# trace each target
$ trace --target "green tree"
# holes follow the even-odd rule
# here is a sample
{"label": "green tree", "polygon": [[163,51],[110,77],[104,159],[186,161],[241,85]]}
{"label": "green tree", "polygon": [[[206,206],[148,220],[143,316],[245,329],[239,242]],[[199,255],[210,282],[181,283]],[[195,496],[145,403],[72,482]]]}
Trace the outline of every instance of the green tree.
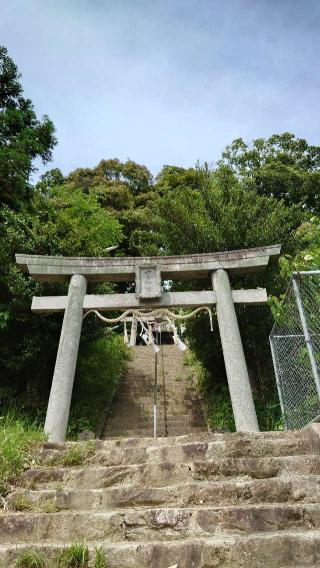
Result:
{"label": "green tree", "polygon": [[167,190],[171,190],[182,189],[186,187],[193,189],[200,189],[201,183],[201,176],[199,168],[185,168],[174,166],[165,165],[158,174],[156,178],[156,189],[159,194],[163,194]]}
{"label": "green tree", "polygon": [[[106,255],[105,248],[121,242],[122,232],[118,221],[101,208],[93,195],[88,195],[69,184],[51,190],[50,198],[35,191],[31,200],[29,211],[15,211],[4,205],[0,210],[0,259],[2,270],[0,277],[0,303],[1,307],[0,326],[0,372],[2,379],[2,401],[22,394],[25,406],[37,406],[40,400],[45,401],[47,396],[51,380],[61,325],[61,315],[46,317],[34,316],[30,311],[32,296],[45,294],[66,292],[65,285],[58,285],[38,283],[22,274],[14,260],[14,254],[20,252],[36,254],[67,255]],[[84,331],[84,339],[89,337],[93,328],[87,322]],[[99,336],[96,327],[95,336]]]}
{"label": "green tree", "polygon": [[[280,266],[280,271],[283,278],[289,280],[293,271],[319,270],[320,266],[320,216],[315,216],[301,224],[301,225],[297,231],[297,236],[304,245],[295,255],[286,254],[281,257],[279,262]],[[277,306],[280,299],[275,299]]]}
{"label": "green tree", "polygon": [[279,242],[289,243],[292,239],[293,232],[299,225],[304,218],[304,214],[295,205],[289,208],[276,198],[263,195],[257,195],[253,190],[249,189],[227,170],[221,168],[213,172],[202,172],[202,178],[200,190],[196,190],[186,187],[168,191],[158,203],[160,222],[161,241],[165,247],[165,251],[171,254],[191,253],[215,251],[251,247]]}
{"label": "green tree", "polygon": [[298,204],[309,210],[318,214],[320,213],[320,146],[309,145],[305,139],[297,138],[292,134],[287,132],[280,134],[274,135],[267,139],[259,138],[255,140],[249,145],[244,142],[242,138],[236,139],[224,150],[220,164],[229,166],[236,175],[256,191],[260,195],[272,196],[278,199],[283,199],[286,205]]}
{"label": "green tree", "polygon": [[16,65],[8,55],[6,47],[0,47],[0,203],[5,203],[17,209],[27,202],[30,198],[31,188],[30,177],[34,170],[34,159],[39,158],[45,163],[51,160],[53,147],[56,143],[53,124],[46,115],[40,121],[36,116],[31,100],[23,97],[23,89],[20,81],[21,77]]}
{"label": "green tree", "polygon": [[121,224],[123,228],[124,238],[119,253],[134,256],[139,254],[140,241],[138,235],[145,230],[149,230],[150,221],[148,205],[155,200],[155,194],[152,175],[146,167],[129,160],[122,162],[117,159],[102,160],[95,168],[79,168],[69,174],[66,179],[84,192],[95,195],[100,205],[109,211]]}

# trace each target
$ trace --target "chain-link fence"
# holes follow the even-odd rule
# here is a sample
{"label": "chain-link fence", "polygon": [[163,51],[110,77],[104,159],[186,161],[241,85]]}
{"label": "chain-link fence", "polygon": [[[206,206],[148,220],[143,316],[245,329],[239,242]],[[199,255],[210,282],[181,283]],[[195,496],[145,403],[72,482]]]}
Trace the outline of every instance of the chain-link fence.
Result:
{"label": "chain-link fence", "polygon": [[299,429],[311,422],[320,420],[320,271],[294,273],[292,277],[283,302],[280,313],[270,335],[270,342],[278,389],[281,406],[287,429]]}

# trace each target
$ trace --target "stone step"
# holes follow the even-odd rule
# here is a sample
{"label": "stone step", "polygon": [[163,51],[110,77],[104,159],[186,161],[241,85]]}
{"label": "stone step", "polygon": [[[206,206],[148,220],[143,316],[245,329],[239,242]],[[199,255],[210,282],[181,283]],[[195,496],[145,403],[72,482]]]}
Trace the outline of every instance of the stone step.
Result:
{"label": "stone step", "polygon": [[95,466],[89,465],[80,468],[50,467],[33,468],[24,472],[22,479],[24,485],[28,487],[54,489],[61,483],[65,489],[98,489],[120,484],[161,486],[167,484],[197,480],[203,481],[208,480],[217,480],[233,478],[243,482],[243,477],[254,479],[264,479],[284,476],[320,474],[320,456],[295,456],[272,458],[230,458],[214,460],[207,462],[200,461],[181,463],[164,462],[154,463],[129,464],[130,458],[122,465]]}
{"label": "stone step", "polygon": [[[178,428],[198,426],[204,427],[203,419],[191,415],[186,418],[185,416],[181,417],[178,416],[173,419],[165,419],[163,416],[157,417],[157,429],[161,430],[166,427],[171,428],[180,427]],[[153,417],[149,415],[143,416],[137,416],[131,415],[126,421],[125,425],[127,430],[135,429],[140,430],[144,429],[153,430]],[[123,420],[117,416],[112,416],[106,421],[105,430],[113,429],[118,431],[122,427],[123,429]]]}
{"label": "stone step", "polygon": [[[153,397],[154,389],[154,385],[148,381],[140,384],[133,382],[129,384],[120,384],[114,397],[129,397],[140,399],[149,398]],[[168,399],[173,399],[179,402],[185,400],[193,400],[192,393],[194,388],[190,389],[186,384],[181,385],[181,380],[176,384],[167,384],[164,386],[158,383],[157,393],[159,397],[166,395]],[[201,397],[195,392],[195,400],[201,400]]]}
{"label": "stone step", "polygon": [[[134,437],[139,438],[151,437],[153,434],[153,428],[137,429],[121,429],[117,430],[112,428],[108,429],[106,428],[103,435],[103,438],[108,439],[109,437],[118,439],[122,437],[127,438],[129,437],[134,438]],[[168,433],[163,429],[158,431],[158,435],[163,437],[167,435],[179,435],[194,434],[192,433],[207,431],[207,426],[177,426],[168,431]]]}
{"label": "stone step", "polygon": [[[103,453],[105,455],[104,460],[110,459],[110,465],[123,464],[127,458],[129,463],[142,463],[150,459],[160,461],[175,461],[210,460],[219,457],[258,457],[295,455],[296,451],[298,455],[305,455],[313,451],[308,435],[305,431],[272,432],[263,432],[251,434],[235,433],[211,433],[199,427],[196,432],[179,436],[159,437],[155,440],[152,435],[148,438],[129,437],[118,437],[114,436],[110,439],[96,441],[97,455],[98,462]],[[64,444],[45,443],[40,456],[44,462],[59,454],[77,446],[78,442],[69,442]]]}
{"label": "stone step", "polygon": [[[158,434],[162,436],[185,434],[195,432],[197,427],[206,428],[205,418],[200,405],[201,397],[197,391],[196,382],[193,378],[194,371],[191,367],[184,364],[186,360],[185,355],[178,350],[175,345],[163,346],[161,355],[158,359],[158,412],[159,416],[158,427]],[[126,376],[120,381],[109,415],[106,420],[106,426],[104,437],[115,437],[128,436],[141,437],[152,436],[153,432],[153,421],[152,423],[155,359],[154,352],[149,348],[138,347],[133,349],[133,359],[129,362]],[[165,423],[160,416],[165,413],[179,416],[186,415],[180,419],[168,417]],[[198,408],[194,411],[196,407],[195,403],[198,403]]]}
{"label": "stone step", "polygon": [[[193,412],[189,411],[185,412],[185,409],[180,409],[181,411],[174,414],[172,413],[165,413],[164,408],[157,408],[157,420],[161,421],[166,420],[169,422],[181,421],[185,421],[186,423],[192,419],[202,420],[203,423],[203,417],[200,412]],[[143,412],[144,409],[137,408],[136,412],[132,412],[132,414],[126,419],[134,419],[139,421],[140,424],[142,418],[143,419],[146,418],[153,419],[153,407],[151,407],[145,412]],[[123,418],[119,417],[116,412],[111,412],[106,420],[118,420],[120,423],[121,419],[123,425]]]}
{"label": "stone step", "polygon": [[[165,408],[169,411],[171,408],[174,414],[180,411],[180,407],[187,414],[192,408],[202,410],[202,403],[201,399],[193,398],[182,398],[174,397],[174,400],[171,396],[167,397],[165,401],[163,397],[158,397],[157,404],[158,408]],[[146,396],[139,396],[138,401],[134,401],[130,395],[130,399],[126,396],[122,398],[118,396],[115,397],[114,402],[118,408],[125,412],[132,409],[132,404],[143,410],[153,408],[153,392],[152,395]]]}
{"label": "stone step", "polygon": [[13,567],[20,549],[32,546],[55,555],[62,547],[78,542],[88,542],[91,551],[97,545],[106,549],[108,568],[168,568],[176,565],[180,568],[314,568],[320,565],[320,477],[319,424],[300,432],[236,433],[215,433],[201,432],[165,438],[122,438],[95,442],[96,452],[80,467],[57,467],[47,461],[83,444],[71,443],[60,445],[46,443],[41,455],[44,465],[24,472],[21,486],[6,497],[9,509],[0,515],[0,566]]}
{"label": "stone step", "polygon": [[77,539],[88,541],[106,539],[113,541],[124,541],[177,540],[194,537],[206,537],[224,533],[237,534],[270,532],[288,530],[298,530],[305,526],[306,518],[312,530],[320,528],[320,504],[284,504],[223,507],[183,508],[138,508],[120,511],[112,511],[93,513],[89,511],[77,512],[35,513],[14,513],[0,516],[0,531],[2,544],[22,543],[31,544],[35,541],[47,542],[60,540],[61,544],[71,542],[77,534]]}
{"label": "stone step", "polygon": [[[140,361],[128,366],[127,373],[121,380],[119,384],[142,384],[146,382],[153,385],[155,379],[154,368],[154,364],[149,365],[149,363],[143,360]],[[175,365],[173,361],[171,364],[166,366],[163,371],[161,365],[158,369],[157,380],[158,384],[168,384],[170,383],[175,384],[182,380],[189,381],[192,385],[193,379],[193,370],[189,367],[183,367],[180,365]]]}
{"label": "stone step", "polygon": [[[191,442],[183,444],[174,445],[152,446],[145,448],[145,459],[154,462],[186,462],[197,460],[206,460],[210,461],[219,458],[247,456],[245,457],[264,457],[271,456],[276,457],[290,455],[306,455],[311,450],[303,440],[295,439],[273,439],[255,438],[255,439],[243,437],[242,439],[232,438],[224,441],[202,442]],[[94,458],[95,463],[106,465],[114,458],[110,454],[116,450],[104,448],[97,452]],[[139,459],[137,455],[137,459],[134,463],[138,463]],[[131,452],[134,454],[134,447]],[[140,449],[138,454],[141,455]]]}
{"label": "stone step", "polygon": [[[225,434],[218,432],[210,432],[206,429],[205,431],[200,431],[182,435],[153,438],[153,436],[143,438],[145,439],[130,437],[127,438],[123,437],[113,440],[97,440],[97,449],[112,449],[119,448],[126,449],[141,448],[145,449],[150,447],[157,448],[185,444],[191,442],[205,442],[224,441]],[[301,433],[291,431],[290,439],[301,439]],[[77,444],[73,442],[67,442],[66,447]],[[284,436],[287,438],[287,431]],[[233,436],[237,436],[237,434],[233,434]],[[48,446],[44,443],[44,447]]]}
{"label": "stone step", "polygon": [[[171,426],[184,426],[188,427],[193,426],[203,426],[203,420],[199,417],[193,416],[191,413],[189,417],[181,416],[182,417],[177,416],[172,419],[167,419],[163,416],[157,416],[157,426],[161,427],[166,425]],[[153,416],[149,414],[144,415],[146,416],[137,415],[133,415],[127,418],[125,425],[127,429],[132,429],[134,428],[141,429],[144,427],[153,429]],[[111,416],[106,422],[106,427],[113,425],[116,430],[122,424],[123,427],[123,421],[117,416]]]}
{"label": "stone step", "polygon": [[[97,447],[131,447],[138,446],[146,447],[155,446],[153,447],[180,445],[192,442],[197,442],[208,443],[217,441],[226,443],[228,442],[237,443],[251,441],[254,443],[261,441],[270,442],[301,442],[307,446],[309,443],[309,434],[307,430],[284,430],[280,431],[256,432],[253,433],[233,432],[226,432],[217,431],[202,433],[193,433],[186,435],[173,436],[155,439],[146,437],[144,440],[131,438],[122,438],[119,442],[113,441],[109,441],[97,440]],[[64,445],[71,447],[77,444],[77,442],[68,442]],[[54,444],[44,443],[45,447],[51,446],[55,447]],[[58,448],[62,445],[56,445]]]}
{"label": "stone step", "polygon": [[[163,401],[163,399],[158,399],[157,403],[157,407],[163,411],[166,409],[168,415],[174,416],[177,414],[181,415],[185,414],[188,415],[191,409],[199,412],[199,414],[202,414],[202,409],[201,404],[194,401],[182,400],[178,402],[170,400],[166,402]],[[149,397],[145,399],[138,398],[140,399],[136,401],[130,400],[120,401],[116,399],[114,402],[119,410],[123,411],[125,413],[134,409],[132,408],[142,411],[149,411],[153,412],[153,397]],[[110,414],[113,412],[111,410]]]}
{"label": "stone step", "polygon": [[[192,411],[195,411],[202,415],[203,411],[201,401],[179,400],[173,399],[171,396],[170,400],[163,401],[165,400],[158,395],[157,408],[162,410],[166,410],[168,414],[176,415],[177,414],[188,414]],[[125,417],[128,411],[132,412],[137,410],[141,412],[153,412],[153,394],[151,394],[145,401],[141,397],[135,398],[130,395],[121,400],[122,401],[115,399],[113,403],[112,412],[116,407],[118,412],[123,412]]]}
{"label": "stone step", "polygon": [[[145,437],[144,439],[131,437],[108,440],[100,439],[95,440],[96,449],[135,448],[139,447],[146,448],[158,448],[162,447],[182,445],[190,443],[207,443],[218,442],[230,445],[246,444],[249,442],[256,444],[263,442],[270,443],[300,443],[308,448],[310,447],[310,432],[307,430],[293,430],[260,432],[248,433],[241,432],[213,431],[198,432],[182,435],[163,437],[158,437],[156,440],[152,437]],[[44,450],[64,450],[75,447],[83,442],[68,441],[63,443],[57,443],[45,442],[43,445]]]}
{"label": "stone step", "polygon": [[[176,385],[182,381],[188,381],[191,387],[192,387],[194,381],[193,378],[193,371],[191,367],[182,366],[181,364],[177,365],[172,361],[170,365],[166,366],[163,373],[162,366],[158,367],[157,381],[159,385],[173,383],[171,384]],[[137,384],[142,383],[154,384],[155,377],[154,372],[154,365],[149,365],[142,360],[128,366],[127,374],[121,379],[120,384]]]}
{"label": "stone step", "polygon": [[[164,370],[164,379],[163,376],[162,369],[158,369],[157,382],[159,387],[166,386],[175,390],[182,390],[182,387],[189,390],[193,388],[196,382],[192,375],[192,371],[171,365],[171,367]],[[119,383],[119,385],[140,387],[144,385],[154,386],[155,377],[153,368],[149,367],[144,363],[140,361],[141,368],[139,369],[137,365],[135,370],[129,368],[127,374]]]}
{"label": "stone step", "polygon": [[[158,377],[159,379],[163,377],[162,373],[162,369],[164,368],[165,374],[165,380],[168,372],[169,374],[173,370],[178,370],[185,374],[191,375],[194,371],[192,367],[188,365],[184,365],[183,360],[176,358],[174,353],[174,356],[166,357],[162,367],[162,360],[158,361]],[[130,362],[128,366],[128,370],[136,375],[141,374],[148,372],[153,376],[155,368],[155,360],[151,358],[151,359],[142,355]]]}
{"label": "stone step", "polygon": [[[297,530],[287,530],[252,534],[227,536],[223,534],[208,538],[200,537],[175,541],[148,541],[112,543],[104,539],[93,541],[89,546],[92,558],[96,548],[102,547],[106,552],[108,568],[168,568],[176,565],[180,568],[309,568],[320,568],[320,531],[316,530],[301,531]],[[0,562],[7,568],[13,568],[17,557],[25,545],[8,544],[0,546]],[[60,540],[45,545],[42,541],[34,542],[32,546],[51,557],[56,556],[63,548]]]}
{"label": "stone step", "polygon": [[11,493],[8,497],[8,501],[13,507],[16,502],[22,501],[37,507],[47,507],[48,502],[62,510],[106,510],[117,507],[124,507],[147,506],[151,507],[162,506],[192,507],[245,504],[299,502],[320,503],[320,477],[316,475],[307,476],[293,476],[285,478],[255,479],[186,482],[182,484],[157,487],[123,485],[101,489],[76,489],[36,490],[20,489]]}

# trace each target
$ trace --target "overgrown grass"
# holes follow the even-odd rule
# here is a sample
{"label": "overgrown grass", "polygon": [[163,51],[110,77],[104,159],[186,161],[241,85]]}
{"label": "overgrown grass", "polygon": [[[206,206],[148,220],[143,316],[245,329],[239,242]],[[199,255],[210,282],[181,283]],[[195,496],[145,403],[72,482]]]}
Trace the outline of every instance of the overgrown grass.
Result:
{"label": "overgrown grass", "polygon": [[[67,434],[67,438],[74,440],[78,438],[79,433],[86,431],[92,431],[96,435],[100,421],[102,425],[105,411],[119,380],[126,371],[127,363],[131,356],[131,350],[124,344],[122,336],[108,333],[104,336],[86,343],[83,339],[83,343],[80,347],[75,379]],[[50,382],[40,383],[34,383],[32,377],[28,377],[26,390],[11,388],[6,385],[0,387],[0,397],[4,414],[10,413],[13,407],[13,413],[21,419],[25,415],[29,424],[33,420],[39,424],[44,425],[49,394]]]}
{"label": "overgrown grass", "polygon": [[61,511],[56,502],[53,498],[46,498],[42,500],[38,503],[33,502],[25,493],[17,493],[14,497],[10,499],[9,505],[9,509],[20,512],[28,511],[37,512],[53,513]]}
{"label": "overgrown grass", "polygon": [[15,568],[47,568],[50,566],[50,562],[46,555],[42,552],[30,548],[22,552],[18,557],[15,564]]}
{"label": "overgrown grass", "polygon": [[10,502],[10,509],[20,512],[27,511],[33,511],[34,509],[34,504],[26,495],[22,493],[22,494],[18,493]]}
{"label": "overgrown grass", "polygon": [[[231,401],[228,386],[227,384],[212,384],[208,373],[202,364],[196,358],[194,354],[190,351],[186,362],[194,367],[197,378],[198,386],[202,393],[206,409],[207,418],[209,427],[213,430],[224,430],[230,432],[235,432],[235,425]],[[281,411],[279,402],[275,396],[266,400],[260,400],[254,396],[254,401],[258,420],[261,431],[272,431],[284,429],[284,421],[281,415]]]}
{"label": "overgrown grass", "polygon": [[93,554],[89,554],[89,550],[86,544],[81,542],[79,543],[75,543],[64,549],[57,555],[49,558],[43,551],[31,547],[24,550],[20,553],[15,563],[15,568],[88,568],[89,566],[93,568],[107,568],[108,565],[105,551],[100,547],[95,547]]}
{"label": "overgrown grass", "polygon": [[57,560],[57,564],[58,568],[87,568],[89,559],[89,554],[88,547],[84,544],[80,543],[78,544],[74,544],[60,553]]}
{"label": "overgrown grass", "polygon": [[10,412],[0,418],[0,495],[4,495],[9,489],[11,485],[16,483],[18,478],[22,471],[31,465],[35,459],[36,449],[40,442],[43,442],[45,438],[41,426],[34,422],[29,421],[11,410]]}
{"label": "overgrown grass", "polygon": [[107,568],[107,560],[105,551],[101,548],[96,548],[95,551],[94,568]]}
{"label": "overgrown grass", "polygon": [[49,460],[49,465],[57,465],[65,467],[69,467],[78,466],[82,465],[89,457],[93,456],[96,450],[96,445],[95,441],[89,441],[87,442],[80,442],[70,447],[65,451],[60,453]]}

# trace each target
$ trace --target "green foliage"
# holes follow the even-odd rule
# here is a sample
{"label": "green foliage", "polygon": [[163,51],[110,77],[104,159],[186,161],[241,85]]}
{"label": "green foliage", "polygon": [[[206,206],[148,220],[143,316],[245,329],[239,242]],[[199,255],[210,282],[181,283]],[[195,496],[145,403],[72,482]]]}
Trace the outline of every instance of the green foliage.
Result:
{"label": "green foliage", "polygon": [[[31,547],[21,552],[18,557],[15,563],[15,568],[84,568],[88,568],[89,564],[89,551],[87,545],[83,543],[76,543],[61,551],[56,558],[51,559],[43,552]],[[90,564],[94,568],[107,568],[107,563],[106,554],[102,548],[96,546],[94,556]]]}
{"label": "green foliage", "polygon": [[91,194],[85,195],[80,189],[68,184],[53,189],[44,209],[40,220],[42,224],[45,219],[46,234],[44,239],[50,243],[51,247],[56,253],[68,256],[78,254],[91,256],[106,255],[105,248],[120,243],[123,237],[119,223],[107,212],[100,207],[95,196]]}
{"label": "green foliage", "polygon": [[68,429],[68,434],[69,438],[75,438],[80,431],[87,430],[92,431],[96,433],[100,422],[106,408],[113,395],[114,391],[119,380],[126,371],[126,363],[130,356],[130,351],[123,341],[122,336],[110,335],[86,343],[82,342],[77,369],[76,378],[72,401],[70,419]]}
{"label": "green foliage", "polygon": [[88,547],[85,545],[80,543],[76,543],[61,552],[58,558],[57,565],[60,568],[87,568],[89,559],[89,554]]}
{"label": "green foliage", "polygon": [[280,258],[279,261],[280,272],[283,278],[289,279],[293,271],[317,270],[320,266],[320,220],[319,215],[311,218],[300,226],[296,233],[301,242],[301,250],[299,250],[295,256],[289,255],[285,255]]}
{"label": "green foliage", "polygon": [[281,414],[281,409],[277,394],[271,391],[271,396],[269,395],[265,403],[266,397],[262,400],[256,396],[254,400],[259,424],[262,431],[276,431],[283,430],[285,427],[284,418]]}
{"label": "green foliage", "polygon": [[44,438],[42,431],[37,424],[31,422],[12,412],[0,417],[0,494],[4,494],[9,488],[10,484],[14,484],[20,474],[25,468],[29,467],[35,458],[35,451],[39,444]]}
{"label": "green foliage", "polygon": [[[70,173],[66,180],[86,194],[93,195],[104,210],[109,210],[116,219],[121,223],[125,237],[119,250],[119,254],[134,255],[139,254],[139,236],[141,231],[148,231],[150,226],[150,219],[148,207],[155,199],[155,194],[152,176],[146,167],[129,160],[122,162],[116,159],[103,160],[94,168],[80,168]],[[55,171],[54,176],[58,176]]]}
{"label": "green foliage", "polygon": [[[181,167],[165,165],[156,177],[156,189],[158,194],[163,195],[167,190],[174,191],[178,189],[182,190],[187,187],[195,190],[200,189],[202,179],[200,168],[190,168],[186,169]],[[206,164],[204,169],[207,169]]]}
{"label": "green foliage", "polygon": [[298,204],[310,210],[319,214],[320,192],[320,146],[309,145],[306,140],[298,138],[287,132],[278,135],[274,135],[267,139],[260,138],[253,141],[251,145],[247,145],[241,138],[235,140],[223,152],[220,164],[226,165],[232,169],[240,179],[244,181],[260,195],[272,196],[279,200],[283,199],[286,205]]}
{"label": "green foliage", "polygon": [[101,209],[93,195],[86,195],[74,188],[63,186],[52,191],[50,197],[44,197],[37,193],[31,203],[33,209],[28,212],[17,212],[7,207],[0,208],[0,260],[2,268],[0,276],[0,372],[3,379],[2,386],[6,389],[1,399],[4,403],[17,397],[16,405],[20,405],[18,401],[22,396],[27,407],[42,408],[47,397],[53,371],[61,324],[61,314],[49,318],[33,315],[30,311],[32,296],[56,293],[65,293],[66,289],[64,285],[44,285],[25,277],[14,262],[14,253],[19,252],[42,254],[89,255],[106,254],[105,247],[121,242],[122,234],[119,223],[106,212]]}
{"label": "green foliage", "polygon": [[128,186],[132,194],[137,194],[143,192],[148,191],[149,187],[152,182],[152,176],[146,167],[129,160],[123,163],[116,159],[111,159],[107,160],[101,160],[97,167],[93,169],[85,168],[80,168],[70,173],[67,179],[85,191],[88,191],[93,188],[99,186],[103,186],[106,188],[115,187],[124,184]]}
{"label": "green foliage", "polygon": [[250,247],[280,242],[289,244],[292,239],[292,233],[299,225],[303,219],[301,211],[293,207],[289,208],[274,198],[256,194],[237,181],[234,176],[229,176],[227,180],[221,175],[226,172],[203,172],[201,187],[197,190],[187,187],[173,191],[167,191],[163,197],[158,203],[161,239],[165,246],[165,251],[171,254],[183,254]]}
{"label": "green foliage", "polygon": [[18,557],[15,563],[15,568],[48,568],[49,564],[49,560],[45,553],[40,551],[40,552],[34,549],[30,548],[21,552]]}
{"label": "green foliage", "polygon": [[41,158],[44,164],[50,161],[53,148],[56,143],[53,124],[46,115],[41,120],[37,119],[31,100],[23,97],[23,89],[20,81],[21,77],[15,64],[8,54],[6,48],[0,46],[0,202],[6,203],[15,208],[20,208],[29,197],[31,192],[30,177],[34,170],[33,163],[36,158]]}

